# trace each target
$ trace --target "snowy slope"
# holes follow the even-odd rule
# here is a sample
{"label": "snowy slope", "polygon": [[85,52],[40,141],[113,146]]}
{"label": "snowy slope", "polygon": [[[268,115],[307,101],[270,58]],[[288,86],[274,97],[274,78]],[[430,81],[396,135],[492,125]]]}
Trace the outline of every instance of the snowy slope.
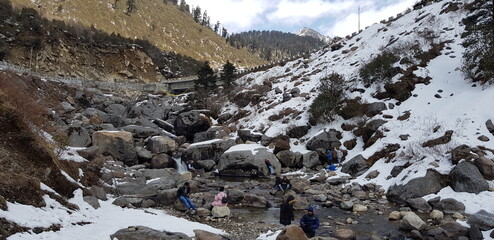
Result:
{"label": "snowy slope", "polygon": [[[368,148],[364,150],[362,139],[358,138],[358,146],[348,152],[347,160],[361,153],[366,159],[389,144],[399,143],[401,147],[397,152],[396,157],[386,164],[382,159],[354,181],[362,183],[375,182],[386,189],[395,184],[403,184],[414,178],[424,176],[428,168],[433,168],[442,173],[448,173],[455,166],[451,165],[449,150],[459,145],[494,147],[492,134],[486,128],[486,121],[494,118],[491,105],[494,101],[494,86],[482,86],[466,81],[461,71],[463,49],[461,35],[463,28],[460,22],[467,12],[462,9],[462,1],[440,1],[418,10],[407,13],[394,21],[374,24],[349,40],[344,40],[342,49],[335,51],[326,49],[313,54],[307,59],[301,59],[261,72],[248,75],[238,81],[246,86],[262,85],[264,81],[271,81],[273,86],[260,104],[243,108],[253,113],[239,121],[242,126],[262,132],[271,137],[286,134],[290,126],[302,126],[308,123],[308,108],[317,95],[319,79],[333,71],[345,76],[347,88],[366,88],[364,93],[346,91],[347,98],[361,97],[367,103],[380,102],[397,105],[392,109],[385,110],[383,114],[390,115],[393,119],[384,119],[381,114],[366,120],[383,119],[388,122],[380,127],[385,136]],[[367,88],[358,80],[360,68],[384,50],[388,50],[399,54],[402,58],[410,55],[411,50],[406,47],[419,44],[423,51],[428,51],[432,45],[445,42],[441,55],[431,60],[425,67],[420,67],[413,73],[420,77],[431,77],[430,84],[416,84],[412,97],[398,105],[395,99],[381,100],[372,97],[373,93],[383,88],[383,84],[374,84]],[[467,205],[466,213],[475,213],[481,205],[486,211],[494,212],[494,202],[487,200],[494,197],[494,192],[485,192],[479,195],[464,193],[456,193],[445,188],[439,195],[451,197],[456,197]],[[330,123],[313,126],[305,138],[307,139],[323,129],[335,129],[343,133],[342,142],[356,138],[351,132],[343,131],[341,127],[342,123],[355,123],[362,119],[338,119]],[[454,130],[451,142],[431,148],[422,148],[422,143],[442,136],[446,130]],[[280,113],[288,107],[302,112],[299,118],[286,120],[286,117],[276,121],[268,120],[269,116]],[[274,92],[275,87],[287,92],[296,87],[309,97],[296,97],[282,103],[282,94]],[[395,178],[387,179],[393,166],[406,164],[413,164]],[[458,3],[461,10],[441,13],[451,2]],[[370,180],[364,178],[367,173],[378,169],[380,173],[377,178]],[[234,104],[228,104],[223,110],[233,114],[238,110]],[[407,111],[411,112],[410,118],[404,121],[396,120]],[[483,134],[491,139],[485,143],[477,139]],[[408,140],[402,141],[399,136],[409,134]],[[410,65],[395,64],[404,70]],[[436,134],[432,129],[437,126],[442,126]],[[403,74],[399,74],[391,81],[397,81]],[[439,167],[433,167],[432,162],[438,163]],[[486,156],[492,159],[493,154]],[[341,150],[347,150],[342,145]],[[490,182],[491,188],[494,183]]]}

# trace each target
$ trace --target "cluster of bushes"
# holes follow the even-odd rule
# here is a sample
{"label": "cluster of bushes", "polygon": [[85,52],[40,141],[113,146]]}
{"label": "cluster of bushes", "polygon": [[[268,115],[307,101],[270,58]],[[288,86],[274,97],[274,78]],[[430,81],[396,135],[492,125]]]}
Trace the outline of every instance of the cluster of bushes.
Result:
{"label": "cluster of bushes", "polygon": [[383,82],[387,82],[391,80],[393,76],[394,76],[399,72],[399,68],[393,67],[394,63],[398,61],[399,57],[392,53],[387,51],[384,51],[362,67],[359,72],[360,76],[364,83],[369,84]]}
{"label": "cluster of bushes", "polygon": [[343,91],[343,84],[345,80],[343,76],[336,73],[332,73],[320,79],[321,83],[320,88],[320,94],[316,97],[314,101],[311,105],[309,111],[311,118],[311,122],[315,123],[320,120],[330,121],[334,116],[341,103],[340,103],[344,96]]}

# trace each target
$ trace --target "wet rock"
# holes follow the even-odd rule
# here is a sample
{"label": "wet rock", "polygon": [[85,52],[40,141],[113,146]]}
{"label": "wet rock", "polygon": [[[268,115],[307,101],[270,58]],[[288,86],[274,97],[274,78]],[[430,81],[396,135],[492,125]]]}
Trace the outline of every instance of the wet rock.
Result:
{"label": "wet rock", "polygon": [[405,203],[407,199],[422,197],[429,194],[438,192],[447,185],[446,178],[437,172],[429,169],[425,177],[416,178],[403,185],[394,185],[390,187],[387,194],[387,198],[392,201],[400,203]]}
{"label": "wet rock", "polygon": [[485,210],[481,210],[471,215],[467,222],[467,223],[471,225],[475,225],[483,231],[485,231],[490,230],[494,228],[494,214],[486,211]]}
{"label": "wet rock", "polygon": [[432,208],[425,199],[421,198],[414,198],[406,201],[406,202],[412,209],[419,210],[425,212],[429,212],[433,209]]}
{"label": "wet rock", "polygon": [[451,185],[454,191],[459,192],[464,192],[475,193],[477,194],[483,191],[487,191],[489,189],[489,185],[480,172],[477,167],[469,162],[460,162],[450,173],[450,177],[452,182]]}
{"label": "wet rock", "polygon": [[139,240],[143,239],[156,240],[191,240],[191,238],[186,235],[182,233],[175,233],[163,231],[158,231],[147,227],[141,226],[137,226],[133,227],[130,227],[122,229],[111,235],[110,238],[112,240]]}
{"label": "wet rock", "polygon": [[404,216],[400,222],[400,229],[407,230],[407,231],[416,230],[420,230],[418,231],[425,229],[427,226],[427,224],[418,216],[414,213],[413,212],[409,212]]}
{"label": "wet rock", "polygon": [[434,207],[434,209],[439,210],[447,214],[452,214],[456,212],[464,213],[465,208],[464,204],[452,198],[447,198],[439,201]]}
{"label": "wet rock", "polygon": [[283,151],[281,151],[276,154],[277,157],[283,166],[293,168],[301,166],[302,154],[297,152],[295,153],[291,151],[287,150]]}
{"label": "wet rock", "polygon": [[225,207],[214,206],[212,210],[212,216],[216,218],[221,218],[225,217],[230,216],[230,209],[228,207],[224,206]]}
{"label": "wet rock", "polygon": [[369,167],[366,162],[366,160],[363,156],[359,154],[353,158],[343,164],[341,170],[342,172],[347,173],[354,177],[359,176],[365,172]]}
{"label": "wet rock", "polygon": [[494,180],[494,161],[485,157],[479,157],[474,161],[474,165],[478,168],[483,177],[487,180]]}
{"label": "wet rock", "polygon": [[225,238],[219,235],[203,230],[196,229],[192,231],[195,233],[195,240],[225,240],[228,238]]}
{"label": "wet rock", "polygon": [[300,227],[293,225],[289,225],[291,226],[288,226],[284,229],[281,232],[276,238],[276,240],[307,240],[308,238]]}
{"label": "wet rock", "polygon": [[[239,144],[233,147],[221,155],[217,166],[220,174],[228,176],[228,175],[235,176],[266,176],[270,175],[269,171],[265,163],[265,159],[268,159],[276,172],[281,172],[281,165],[275,155],[266,148],[260,145]],[[250,150],[243,150],[246,149],[255,149],[255,152]]]}
{"label": "wet rock", "polygon": [[150,138],[149,142],[147,146],[150,151],[155,154],[166,153],[170,153],[175,151],[179,148],[175,140],[171,139],[170,137],[162,136],[155,136],[151,138]]}
{"label": "wet rock", "polygon": [[342,145],[341,144],[338,138],[338,132],[334,130],[330,130],[328,131],[324,131],[316,135],[309,139],[306,146],[308,150],[313,150],[313,151],[319,148],[326,149],[334,148],[338,148]]}
{"label": "wet rock", "polygon": [[131,166],[137,164],[137,157],[136,153],[134,149],[134,140],[132,135],[130,132],[122,131],[98,131],[93,134],[92,138],[93,140],[93,145],[97,146],[103,153],[108,153],[113,156],[116,160],[124,162],[126,165]]}

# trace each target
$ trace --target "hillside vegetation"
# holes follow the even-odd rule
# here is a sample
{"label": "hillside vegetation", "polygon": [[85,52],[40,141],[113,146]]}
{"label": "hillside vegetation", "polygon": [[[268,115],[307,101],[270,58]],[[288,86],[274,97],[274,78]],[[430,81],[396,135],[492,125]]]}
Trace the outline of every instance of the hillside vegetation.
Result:
{"label": "hillside vegetation", "polygon": [[135,1],[135,9],[127,14],[127,1],[106,1],[90,0],[84,1],[18,0],[12,0],[14,7],[28,7],[35,8],[43,18],[62,20],[72,24],[81,24],[88,28],[93,27],[108,33],[112,33],[133,39],[144,39],[166,52],[172,51],[202,61],[209,61],[215,67],[222,65],[228,60],[238,66],[245,67],[260,65],[263,61],[244,50],[236,49],[228,45],[226,41],[209,28],[196,23],[190,15],[180,11],[175,4],[165,4],[162,0]]}

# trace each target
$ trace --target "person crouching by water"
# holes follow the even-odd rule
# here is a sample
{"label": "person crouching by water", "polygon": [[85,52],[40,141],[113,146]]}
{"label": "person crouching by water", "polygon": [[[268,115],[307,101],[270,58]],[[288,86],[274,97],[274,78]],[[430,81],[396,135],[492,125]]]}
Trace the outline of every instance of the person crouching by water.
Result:
{"label": "person crouching by water", "polygon": [[189,195],[190,191],[191,191],[190,187],[189,182],[185,182],[184,185],[177,190],[177,195],[178,199],[182,202],[187,209],[187,211],[190,211],[193,215],[196,211],[196,208],[192,201],[190,200]]}
{"label": "person crouching by water", "polygon": [[319,227],[320,223],[319,218],[314,214],[314,210],[312,206],[307,208],[307,213],[301,218],[299,222],[301,227],[307,236],[307,237],[311,238],[315,236],[315,230]]}
{"label": "person crouching by water", "polygon": [[219,192],[220,191],[215,197],[215,200],[213,201],[211,205],[210,210],[212,210],[212,208],[216,206],[219,207],[226,207],[228,204],[228,198],[226,193],[224,192],[225,188],[223,186],[219,188]]}
{"label": "person crouching by water", "polygon": [[293,205],[294,205],[296,201],[293,195],[289,195],[286,200],[286,201],[283,202],[280,207],[280,223],[285,226],[289,225],[292,223],[290,222],[294,220],[294,212]]}

